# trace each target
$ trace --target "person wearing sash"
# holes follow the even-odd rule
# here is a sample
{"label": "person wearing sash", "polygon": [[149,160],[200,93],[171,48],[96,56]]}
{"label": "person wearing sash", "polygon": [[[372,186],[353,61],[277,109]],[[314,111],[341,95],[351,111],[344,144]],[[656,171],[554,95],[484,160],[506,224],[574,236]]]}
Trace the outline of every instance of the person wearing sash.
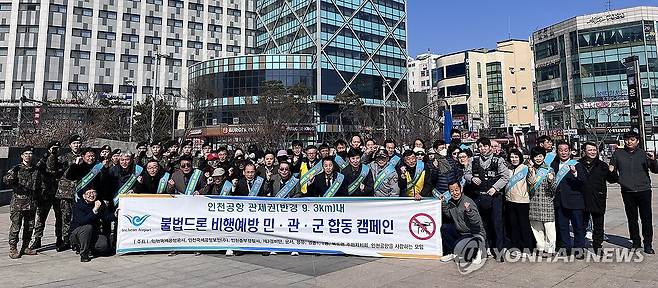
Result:
{"label": "person wearing sash", "polygon": [[348,187],[345,194],[335,195],[338,196],[368,196],[372,197],[374,194],[374,183],[372,174],[368,165],[362,164],[361,157],[361,152],[355,149],[351,149],[347,154],[349,165],[340,171],[345,177],[344,182],[347,182]]}
{"label": "person wearing sash", "polygon": [[278,173],[273,175],[269,190],[272,197],[287,198],[296,198],[302,196],[299,185],[299,179],[295,177],[292,173],[291,168],[291,164],[287,162],[280,162],[278,166]]}
{"label": "person wearing sash", "polygon": [[61,185],[66,182],[60,181],[57,194],[60,198],[60,207],[62,215],[62,226],[61,230],[62,240],[62,244],[56,248],[58,252],[64,251],[70,248],[70,234],[71,210],[76,199],[80,199],[81,193],[90,188],[100,187],[100,177],[97,177],[101,172],[103,168],[103,163],[96,163],[96,156],[94,152],[91,148],[82,148],[80,154],[81,156],[75,159],[65,172],[63,177],[69,185]]}
{"label": "person wearing sash", "polygon": [[432,196],[432,187],[435,185],[432,182],[431,175],[428,167],[425,166],[424,162],[418,160],[416,154],[411,150],[407,150],[402,154],[403,158],[403,165],[399,168],[400,174],[398,183],[400,191],[400,197],[412,197],[417,200],[421,200],[424,197],[428,197]]}
{"label": "person wearing sash", "polygon": [[[640,249],[644,244],[644,251],[647,255],[656,253],[652,247],[653,234],[652,215],[652,201],[651,180],[649,172],[658,173],[658,163],[656,160],[655,152],[647,152],[639,146],[641,137],[636,131],[629,131],[623,135],[624,141],[624,148],[616,150],[611,159],[609,169],[616,175],[618,175],[618,182],[621,188],[621,194],[628,223],[629,234],[634,249]],[[638,224],[638,215],[640,219],[642,227],[642,239],[640,236],[640,228]]]}
{"label": "person wearing sash", "polygon": [[[459,181],[449,182],[450,199],[444,199],[443,195],[438,196],[441,201],[446,200],[447,204],[442,206],[442,213],[443,217],[449,220],[449,223],[443,223],[440,228],[442,242],[444,249],[444,256],[439,259],[443,262],[452,261],[456,256],[454,253],[454,249],[459,240],[469,237],[478,237],[483,242],[486,238],[486,234],[480,214],[474,201],[465,195],[463,193],[461,185]],[[470,261],[482,261],[483,251],[478,251]]]}
{"label": "person wearing sash", "polygon": [[[37,207],[37,199],[43,192],[46,188],[43,175],[39,169],[33,163],[33,146],[27,146],[22,148],[21,155],[21,163],[11,168],[3,178],[3,182],[13,190],[10,203],[10,218],[11,224],[9,228],[9,258],[16,259],[24,255],[36,255],[37,253],[29,247],[34,227]],[[23,232],[22,235],[22,246],[19,251],[17,247],[19,240],[19,233],[22,227]]]}
{"label": "person wearing sash", "polygon": [[[103,171],[101,175],[101,180],[103,189],[97,189],[97,199],[108,202],[108,207],[114,208],[114,205],[109,203],[112,202],[117,195],[118,191],[123,188],[125,193],[133,193],[133,187],[141,171],[134,176],[137,165],[133,159],[133,153],[125,151],[118,156],[120,157],[119,164]],[[123,187],[129,180],[129,179],[134,177],[135,178],[131,185],[129,182],[129,187]]]}
{"label": "person wearing sash", "polygon": [[375,197],[399,197],[400,193],[400,188],[398,185],[398,172],[396,169],[396,165],[389,163],[389,158],[386,149],[381,148],[376,152],[374,154],[374,160],[369,165],[373,179],[373,188]]}
{"label": "person wearing sash", "polygon": [[604,239],[604,216],[606,208],[607,192],[607,182],[612,183],[617,182],[616,176],[609,168],[608,164],[600,160],[598,148],[594,142],[587,142],[583,144],[583,157],[578,161],[583,167],[585,172],[583,179],[582,191],[584,195],[585,204],[584,215],[585,222],[591,219],[592,223],[592,247],[595,254],[599,254],[601,250]]}
{"label": "person wearing sash", "polygon": [[555,224],[554,199],[556,184],[554,171],[545,163],[545,158],[546,152],[544,148],[538,146],[531,148],[531,161],[526,180],[529,188],[528,192],[529,198],[529,218],[532,232],[536,241],[536,246],[537,252],[543,254],[543,256],[555,254],[556,245],[556,228]]}
{"label": "person wearing sash", "polygon": [[[37,197],[37,207],[34,231],[34,239],[30,248],[34,250],[41,248],[41,240],[49,213],[54,204],[57,187],[57,176],[56,174],[57,152],[61,146],[60,141],[51,141],[48,145],[46,154],[36,164],[38,170],[42,173],[45,187],[44,191],[39,195]],[[61,219],[56,217],[56,226],[61,226]]]}
{"label": "person wearing sash", "polygon": [[[315,176],[322,173],[322,165],[320,161],[317,156],[317,147],[313,145],[309,145],[306,149],[306,157],[301,162],[299,170],[301,190],[302,195],[308,193],[308,185],[310,185],[310,180]],[[294,156],[293,155],[293,168],[295,164]],[[294,173],[294,167],[293,170]]]}
{"label": "person wearing sash", "polygon": [[[576,249],[580,250],[585,248],[585,225],[583,217],[583,211],[585,207],[584,196],[582,192],[583,180],[585,173],[583,165],[572,159],[571,149],[569,144],[565,142],[560,142],[556,145],[557,149],[557,158],[551,163],[551,167],[556,174],[556,189],[554,202],[557,216],[557,223],[559,238],[558,246],[566,249],[566,254],[571,255]],[[582,259],[584,253],[577,253],[577,258]],[[573,242],[570,234],[573,229]]]}
{"label": "person wearing sash", "polygon": [[545,160],[546,164],[550,166],[551,164],[554,160],[556,155],[555,151],[553,151],[553,143],[554,143],[551,137],[547,135],[542,135],[544,136],[540,136],[537,140],[538,146],[544,149],[546,153],[545,158]]}
{"label": "person wearing sash", "polygon": [[504,258],[505,238],[504,233],[503,210],[503,196],[504,190],[509,180],[510,172],[506,165],[505,160],[493,155],[490,138],[482,137],[476,142],[480,155],[473,159],[469,169],[465,170],[464,178],[467,182],[476,186],[477,193],[474,193],[474,200],[482,217],[487,234],[487,243],[492,255],[495,257],[496,261],[503,262]]}
{"label": "person wearing sash", "polygon": [[166,193],[167,181],[169,180],[170,174],[164,171],[160,166],[158,161],[154,159],[149,159],[143,172],[137,178],[135,186],[134,193],[139,194],[161,194]]}
{"label": "person wearing sash", "polygon": [[254,197],[258,196],[263,197],[267,196],[265,188],[267,185],[265,178],[256,175],[256,166],[250,162],[245,164],[244,171],[244,176],[238,179],[235,189],[232,195],[237,196],[247,196]]}
{"label": "person wearing sash", "polygon": [[511,172],[510,179],[505,189],[506,211],[505,215],[508,224],[506,227],[510,228],[508,233],[512,248],[516,248],[520,250],[523,256],[527,256],[525,250],[532,248],[533,236],[530,225],[529,214],[529,204],[530,200],[528,192],[528,188],[527,178],[529,167],[522,163],[523,159],[523,155],[521,151],[515,149],[508,152],[508,156],[509,168]]}
{"label": "person wearing sash", "polygon": [[331,197],[339,195],[346,195],[347,191],[347,183],[344,175],[338,172],[336,165],[331,157],[322,159],[322,172],[310,180],[308,191],[303,197]]}
{"label": "person wearing sash", "polygon": [[294,140],[292,143],[291,147],[292,149],[292,153],[290,158],[292,166],[292,173],[296,173],[299,174],[300,172],[302,161],[304,157],[303,152],[302,154],[303,147],[303,143],[299,140]]}
{"label": "person wearing sash", "polygon": [[226,178],[227,174],[224,168],[215,168],[211,175],[211,176],[208,182],[209,184],[206,190],[207,195],[216,195],[227,196],[231,194],[233,186],[231,182]]}
{"label": "person wearing sash", "polygon": [[361,136],[357,134],[354,134],[350,139],[350,146],[347,151],[349,152],[349,151],[354,149],[359,151],[362,152],[362,147],[363,141]]}
{"label": "person wearing sash", "polygon": [[192,164],[193,159],[188,155],[180,156],[179,163],[180,168],[176,170],[168,181],[167,189],[167,193],[172,194],[198,195],[205,194],[206,183],[206,179],[204,179],[202,171],[197,169],[193,169]]}

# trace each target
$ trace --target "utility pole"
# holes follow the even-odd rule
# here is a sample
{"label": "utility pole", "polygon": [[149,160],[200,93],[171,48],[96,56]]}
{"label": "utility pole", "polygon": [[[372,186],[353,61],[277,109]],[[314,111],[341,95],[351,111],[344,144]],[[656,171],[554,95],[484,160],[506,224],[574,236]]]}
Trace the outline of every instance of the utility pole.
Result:
{"label": "utility pole", "polygon": [[15,142],[18,146],[19,143],[22,118],[23,103],[24,91],[24,87],[25,86],[21,85],[20,90],[19,101],[18,112],[17,125],[16,138]]}
{"label": "utility pole", "polygon": [[172,129],[171,136],[172,140],[175,140],[175,136],[176,118],[176,102],[175,100],[176,98],[173,94],[172,97]]}
{"label": "utility pole", "polygon": [[150,139],[151,141],[155,141],[154,127],[155,119],[156,104],[155,104],[157,97],[157,92],[156,92],[158,84],[158,72],[160,57],[159,59],[159,54],[156,49],[156,52],[154,56],[155,63],[153,88],[152,99],[151,112]]}
{"label": "utility pole", "polygon": [[129,128],[129,142],[133,142],[133,135],[134,115],[134,104],[135,90],[134,81],[128,79],[125,83],[129,85],[131,90],[131,105],[130,109]]}
{"label": "utility pole", "polygon": [[387,104],[387,95],[385,91],[385,89],[386,85],[391,81],[388,79],[383,79],[382,86],[383,106],[383,120],[384,138],[386,141],[387,137],[387,110],[386,112]]}

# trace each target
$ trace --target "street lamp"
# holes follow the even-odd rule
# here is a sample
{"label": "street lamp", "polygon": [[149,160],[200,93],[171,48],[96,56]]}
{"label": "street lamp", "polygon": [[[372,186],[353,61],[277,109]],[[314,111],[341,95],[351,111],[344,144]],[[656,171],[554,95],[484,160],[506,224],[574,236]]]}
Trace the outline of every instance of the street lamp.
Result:
{"label": "street lamp", "polygon": [[158,79],[159,69],[160,63],[162,58],[168,58],[168,55],[157,53],[158,48],[156,45],[155,53],[153,57],[155,60],[155,64],[156,66],[154,70],[154,78],[153,76],[154,81],[152,98],[151,117],[151,128],[150,126],[151,131],[150,135],[151,137],[151,141],[153,141],[155,137],[155,133],[154,129],[155,119],[156,103],[157,95],[156,91],[158,86]]}
{"label": "street lamp", "polygon": [[384,139],[387,139],[387,114],[386,110],[387,102],[388,98],[386,93],[385,90],[386,85],[390,83],[391,80],[384,78],[382,84],[383,112],[383,118],[384,126],[383,124],[384,132]]}
{"label": "street lamp", "polygon": [[131,99],[130,115],[129,130],[129,142],[133,142],[133,138],[134,112],[134,99],[136,87],[134,85],[134,81],[132,80],[126,80],[124,83],[130,87]]}

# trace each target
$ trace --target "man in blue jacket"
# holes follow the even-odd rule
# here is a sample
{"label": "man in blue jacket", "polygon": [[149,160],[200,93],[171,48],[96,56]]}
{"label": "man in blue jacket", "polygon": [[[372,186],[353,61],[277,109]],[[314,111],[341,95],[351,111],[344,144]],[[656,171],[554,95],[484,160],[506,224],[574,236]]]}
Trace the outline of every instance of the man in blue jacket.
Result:
{"label": "man in blue jacket", "polygon": [[[551,168],[555,171],[557,186],[554,203],[557,219],[558,232],[564,248],[566,248],[568,253],[574,252],[574,249],[582,250],[586,246],[585,237],[585,229],[583,215],[585,204],[582,188],[583,183],[582,178],[586,174],[582,165],[571,158],[571,149],[569,144],[565,142],[559,142],[557,145],[557,157],[551,164]],[[572,242],[570,234],[570,223],[573,229],[574,238]],[[584,257],[583,253],[575,253],[578,258]]]}
{"label": "man in blue jacket", "polygon": [[72,210],[72,220],[70,226],[70,238],[71,244],[75,247],[79,247],[81,262],[89,262],[94,255],[107,255],[110,249],[108,238],[101,233],[100,229],[103,223],[110,223],[115,220],[115,216],[103,201],[97,199],[97,192],[93,189],[87,189],[82,196],[83,200],[75,203]]}

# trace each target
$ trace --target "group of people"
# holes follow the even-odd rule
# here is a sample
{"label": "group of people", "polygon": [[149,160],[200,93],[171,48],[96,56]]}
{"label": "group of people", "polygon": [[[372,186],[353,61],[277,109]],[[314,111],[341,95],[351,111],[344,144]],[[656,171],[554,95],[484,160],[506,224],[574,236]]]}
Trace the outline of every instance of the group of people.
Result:
{"label": "group of people", "polygon": [[[504,150],[498,142],[481,137],[474,152],[461,143],[459,131],[453,131],[450,144],[438,139],[429,147],[419,138],[411,146],[402,148],[393,140],[388,139],[381,143],[355,135],[347,141],[339,140],[332,144],[305,145],[300,141],[293,141],[289,149],[263,150],[254,145],[229,151],[225,146],[214,149],[208,144],[203,144],[200,151],[194,151],[192,141],[138,143],[136,154],[105,146],[99,149],[83,148],[81,137],[71,136],[65,150],[57,140],[50,143],[44,156],[36,161],[32,147],[23,147],[20,164],[9,170],[2,180],[14,190],[10,208],[9,258],[35,254],[42,244],[45,222],[51,209],[55,212],[56,250],[63,251],[73,248],[85,263],[95,256],[111,254],[114,243],[119,195],[133,193],[239,196],[292,198],[301,197],[408,197],[418,200],[432,197],[444,200],[441,233],[446,260],[453,259],[452,249],[461,238],[476,235],[485,240],[492,256],[501,261],[507,248],[536,249],[550,255],[560,246],[569,250],[586,248],[585,235],[588,222],[593,226],[593,249],[598,252],[602,244],[607,182],[620,182],[634,248],[644,247],[644,252],[653,254],[650,199],[651,195],[648,171],[658,173],[655,155],[638,149],[638,134],[625,134],[626,148],[616,152],[609,165],[599,160],[597,146],[586,142],[579,161],[572,160],[571,145],[559,142],[554,153],[551,138],[541,137],[539,146],[532,148],[528,157],[513,145]],[[642,220],[643,243],[639,237],[638,214]],[[20,249],[18,245],[21,226],[23,231]],[[225,255],[235,255],[230,249]]]}

